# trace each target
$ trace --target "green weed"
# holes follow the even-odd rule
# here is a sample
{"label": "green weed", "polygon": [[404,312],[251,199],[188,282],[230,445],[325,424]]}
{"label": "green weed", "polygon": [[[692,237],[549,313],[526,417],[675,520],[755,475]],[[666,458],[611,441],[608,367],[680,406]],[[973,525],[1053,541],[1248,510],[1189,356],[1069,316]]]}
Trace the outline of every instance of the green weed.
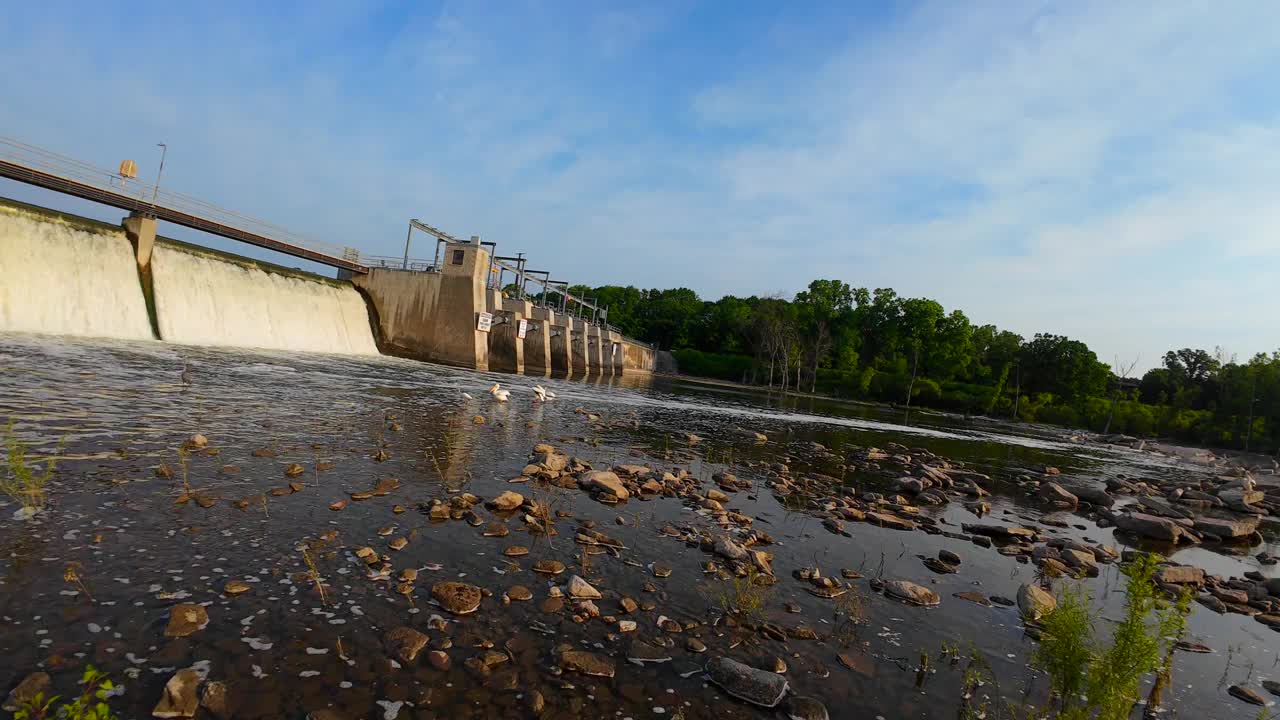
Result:
{"label": "green weed", "polygon": [[764,618],[764,610],[769,592],[768,577],[760,573],[755,568],[750,568],[745,576],[730,578],[730,589],[721,593],[720,598],[721,607],[727,614],[731,614],[742,620],[750,622],[761,622]]}
{"label": "green weed", "polygon": [[4,430],[7,460],[3,475],[0,478],[0,490],[18,503],[28,516],[32,516],[45,508],[47,503],[45,488],[55,471],[56,461],[53,457],[46,460],[43,472],[34,471],[26,456],[26,446],[17,437],[13,429],[14,424],[11,419]]}

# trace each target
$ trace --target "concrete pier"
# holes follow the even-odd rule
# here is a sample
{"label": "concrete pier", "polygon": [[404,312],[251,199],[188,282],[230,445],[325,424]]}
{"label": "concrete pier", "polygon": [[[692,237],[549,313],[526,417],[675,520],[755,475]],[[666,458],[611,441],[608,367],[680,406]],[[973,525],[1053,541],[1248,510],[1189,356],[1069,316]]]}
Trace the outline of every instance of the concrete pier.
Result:
{"label": "concrete pier", "polygon": [[156,238],[157,221],[155,217],[135,213],[128,216],[122,221],[122,225],[129,240],[134,249],[137,264],[140,269],[149,268],[150,261]]}
{"label": "concrete pier", "polygon": [[529,326],[524,340],[525,374],[533,376],[548,376],[552,373],[551,352],[551,332],[554,321],[554,311],[547,308],[534,307],[528,303],[529,307]]}
{"label": "concrete pier", "polygon": [[588,342],[585,321],[570,317],[567,321],[571,331],[571,340],[572,376],[577,377],[586,376],[589,372],[589,365]]}
{"label": "concrete pier", "polygon": [[553,376],[567,378],[573,376],[572,331],[572,320],[569,316],[559,315],[549,309],[542,309],[546,313],[549,330],[549,347],[551,372]]}

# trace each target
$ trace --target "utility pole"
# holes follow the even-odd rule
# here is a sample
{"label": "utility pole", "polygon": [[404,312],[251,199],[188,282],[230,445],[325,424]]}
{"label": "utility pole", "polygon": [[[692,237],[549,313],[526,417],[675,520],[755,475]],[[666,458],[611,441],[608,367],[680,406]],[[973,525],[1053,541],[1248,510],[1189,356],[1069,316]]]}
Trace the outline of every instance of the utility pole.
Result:
{"label": "utility pole", "polygon": [[156,203],[166,157],[167,153],[167,145],[164,143],[159,143],[156,145],[162,149],[162,155],[157,176],[155,187],[153,189],[153,197],[151,203],[154,211]]}
{"label": "utility pole", "polygon": [[409,265],[409,259],[410,241],[413,229],[412,221],[409,226],[406,238],[403,263],[402,269],[408,270]]}

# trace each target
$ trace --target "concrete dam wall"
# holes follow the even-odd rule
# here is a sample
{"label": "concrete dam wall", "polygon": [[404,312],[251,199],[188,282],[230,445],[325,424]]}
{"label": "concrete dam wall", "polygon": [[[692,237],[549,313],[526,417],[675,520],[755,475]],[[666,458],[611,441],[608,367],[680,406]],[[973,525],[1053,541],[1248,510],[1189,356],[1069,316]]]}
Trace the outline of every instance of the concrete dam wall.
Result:
{"label": "concrete dam wall", "polygon": [[359,355],[389,355],[477,369],[565,377],[602,376],[653,371],[651,350],[612,331],[488,288],[490,255],[480,244],[450,244],[446,261],[434,272],[377,268],[337,280],[155,236],[156,218],[133,214],[116,226],[0,198],[0,331],[137,340],[159,340],[181,344]]}

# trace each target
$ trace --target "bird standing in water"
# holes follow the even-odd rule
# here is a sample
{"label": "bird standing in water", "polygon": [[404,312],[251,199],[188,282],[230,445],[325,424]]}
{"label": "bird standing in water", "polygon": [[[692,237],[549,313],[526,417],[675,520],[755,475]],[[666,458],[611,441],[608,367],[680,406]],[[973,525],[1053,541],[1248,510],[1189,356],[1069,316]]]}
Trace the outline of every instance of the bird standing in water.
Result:
{"label": "bird standing in water", "polygon": [[498,402],[502,402],[504,403],[508,401],[510,395],[510,391],[501,389],[499,384],[495,383],[489,390],[489,392]]}

